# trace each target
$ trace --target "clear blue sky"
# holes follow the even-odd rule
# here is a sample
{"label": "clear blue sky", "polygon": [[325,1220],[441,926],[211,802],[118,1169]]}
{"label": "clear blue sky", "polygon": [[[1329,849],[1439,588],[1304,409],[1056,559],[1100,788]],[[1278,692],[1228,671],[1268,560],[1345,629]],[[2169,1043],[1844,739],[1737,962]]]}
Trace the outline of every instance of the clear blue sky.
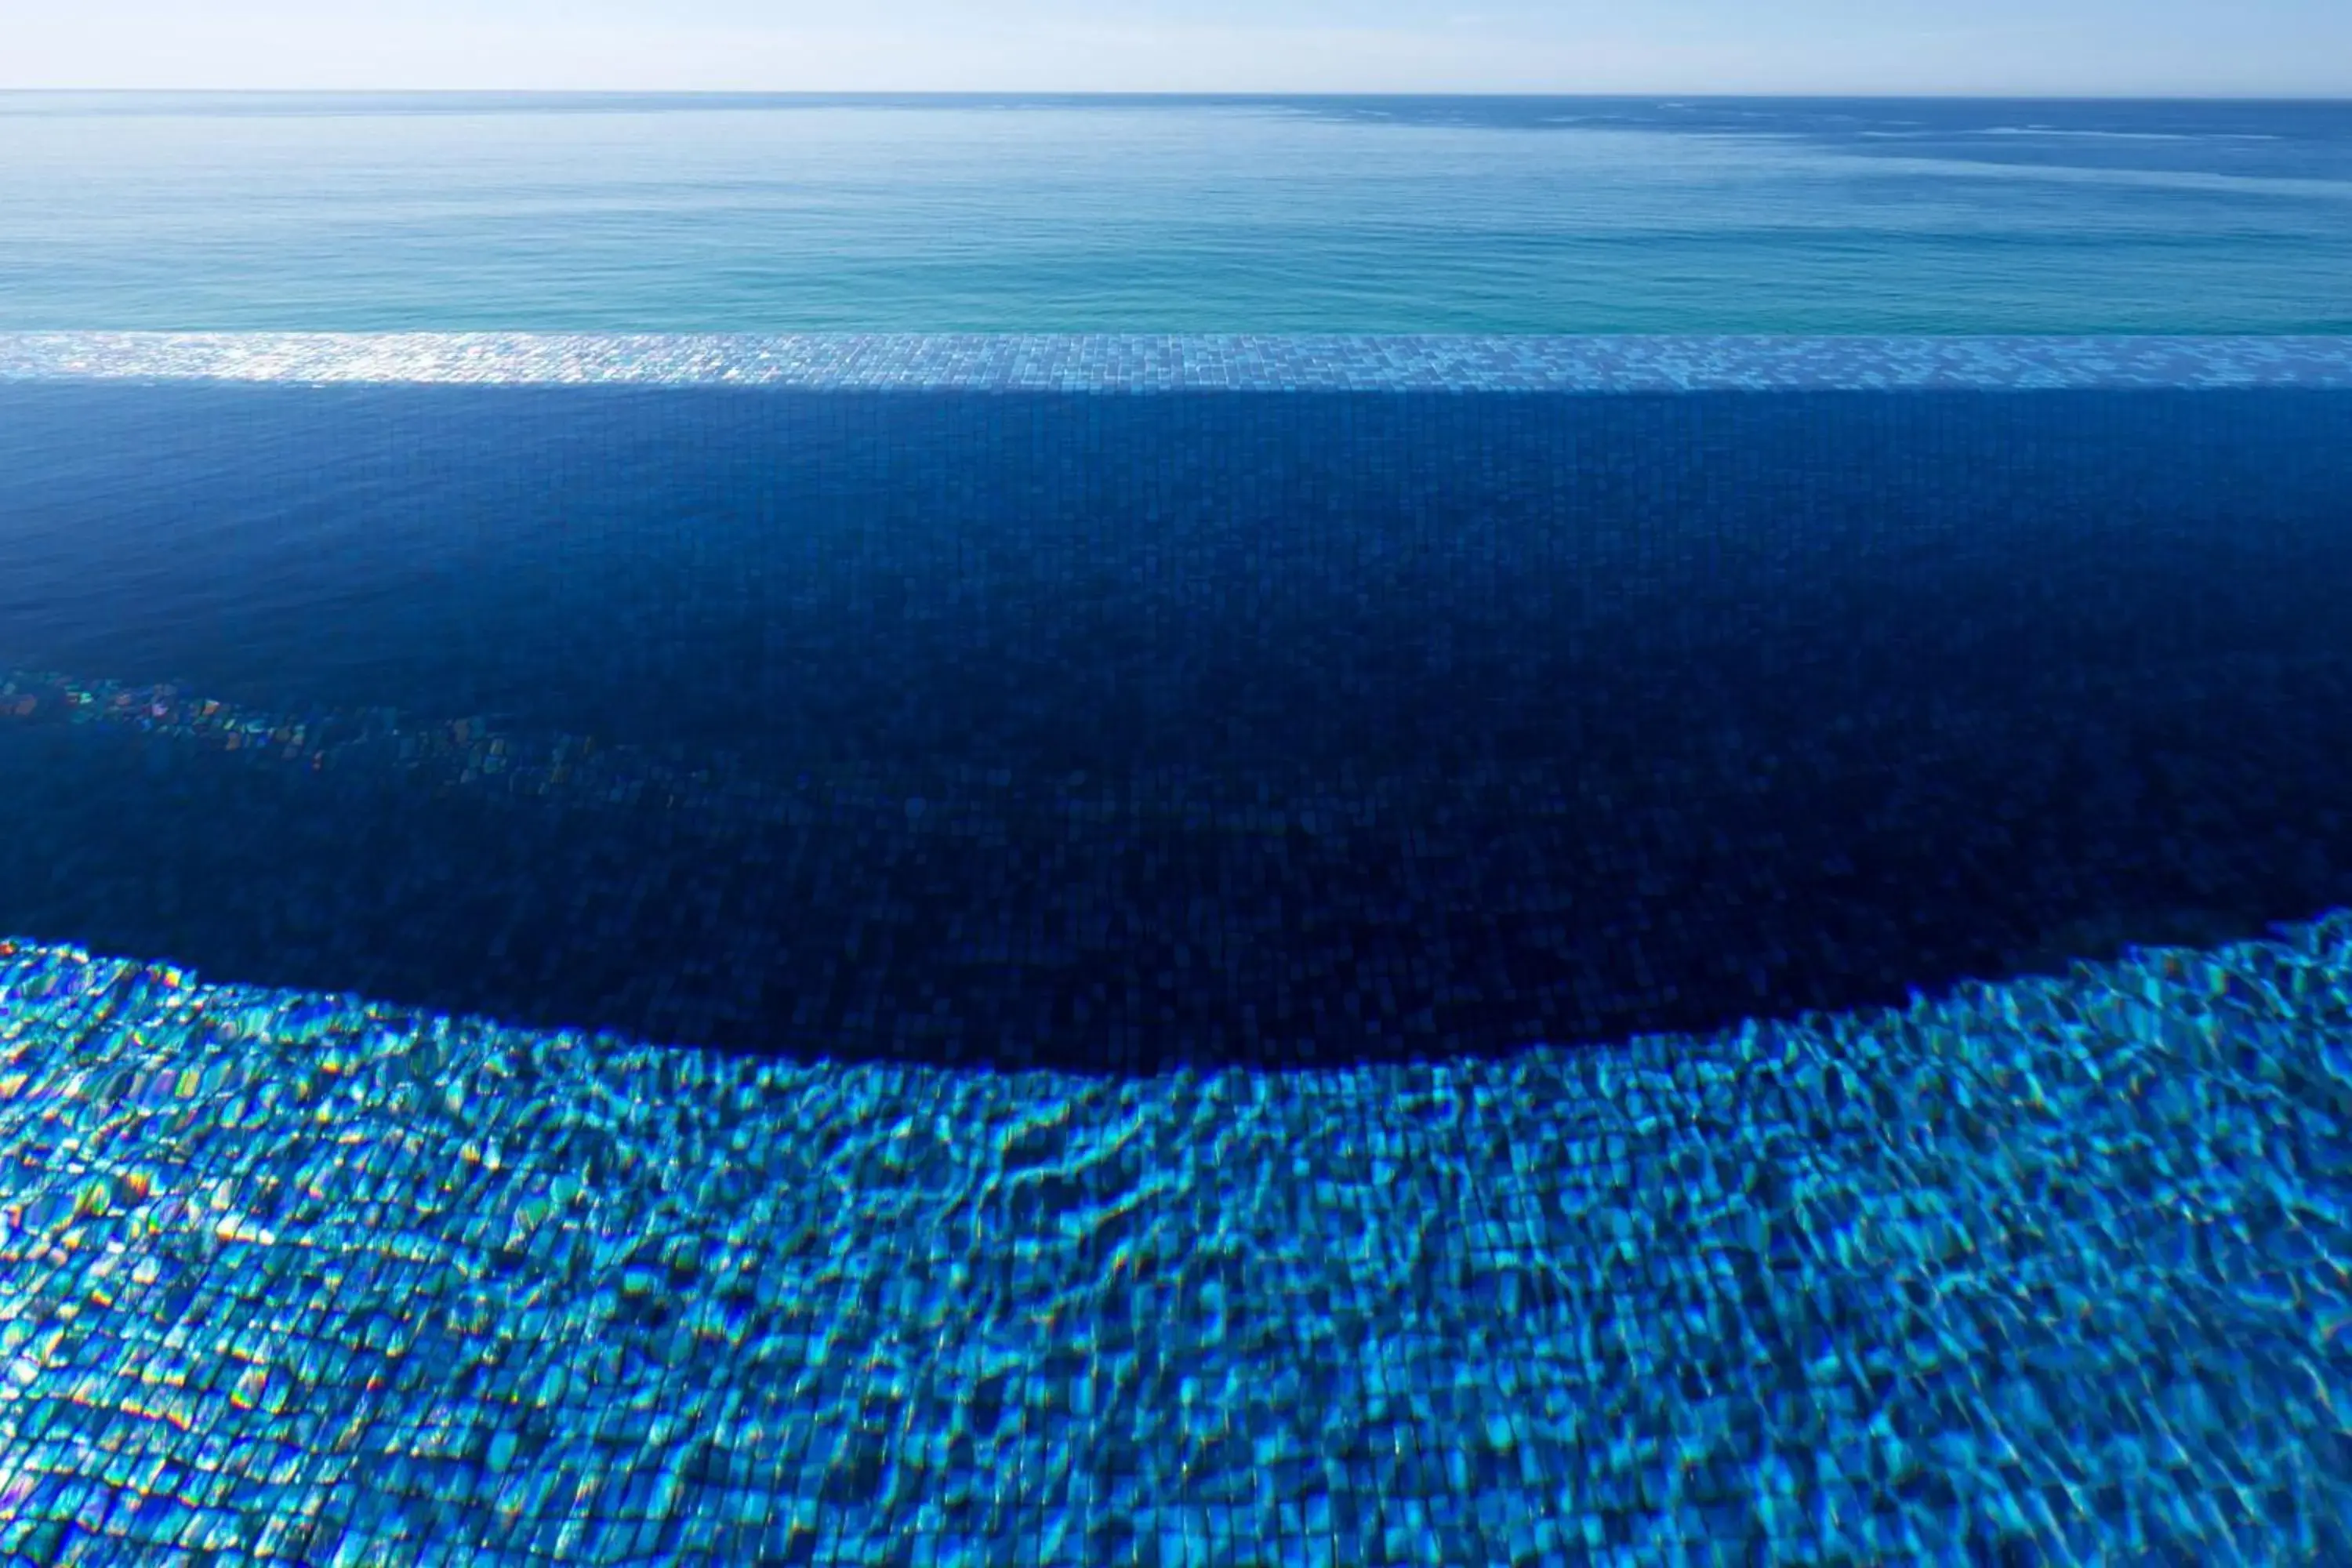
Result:
{"label": "clear blue sky", "polygon": [[1347,92],[1917,93],[2352,97],[2352,0],[26,0],[7,6],[0,88],[479,89]]}

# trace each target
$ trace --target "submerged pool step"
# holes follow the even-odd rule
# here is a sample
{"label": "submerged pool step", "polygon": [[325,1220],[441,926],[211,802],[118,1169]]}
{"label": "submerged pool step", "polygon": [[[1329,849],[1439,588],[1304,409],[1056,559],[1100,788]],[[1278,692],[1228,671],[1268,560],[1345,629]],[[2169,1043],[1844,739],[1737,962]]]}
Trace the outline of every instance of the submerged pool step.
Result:
{"label": "submerged pool step", "polygon": [[176,1547],[352,1562],[367,1552],[499,1562],[863,1560],[908,1542],[1033,1563],[1589,1561],[1610,1550],[1936,1559],[2137,1542],[2161,1557],[2327,1560],[2351,1550],[2352,1494],[2332,1461],[2352,1392],[2352,910],[2264,943],[2136,952],[2120,963],[1859,1016],[1473,1061],[1271,1077],[1232,1071],[1127,1081],[761,1061],[207,982],[184,970],[12,942],[0,953],[0,1549],[43,1561]]}

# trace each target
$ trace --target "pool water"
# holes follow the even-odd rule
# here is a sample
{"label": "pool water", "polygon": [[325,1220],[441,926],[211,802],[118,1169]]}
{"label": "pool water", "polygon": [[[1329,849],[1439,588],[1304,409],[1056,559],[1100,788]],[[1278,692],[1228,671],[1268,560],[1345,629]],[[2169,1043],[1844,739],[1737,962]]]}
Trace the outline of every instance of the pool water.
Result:
{"label": "pool water", "polygon": [[2352,354],[2342,340],[404,339],[46,334],[0,338],[0,1550],[25,1561],[1066,1563],[2324,1562],[2352,1555]]}

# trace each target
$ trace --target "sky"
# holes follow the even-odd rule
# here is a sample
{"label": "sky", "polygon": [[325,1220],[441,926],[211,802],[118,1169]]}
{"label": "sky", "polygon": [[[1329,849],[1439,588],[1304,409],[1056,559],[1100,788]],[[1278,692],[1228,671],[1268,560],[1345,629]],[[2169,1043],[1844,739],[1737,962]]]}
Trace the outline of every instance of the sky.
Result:
{"label": "sky", "polygon": [[1990,96],[2352,97],[2352,0],[0,0],[0,89],[84,89],[1786,94],[1978,94]]}

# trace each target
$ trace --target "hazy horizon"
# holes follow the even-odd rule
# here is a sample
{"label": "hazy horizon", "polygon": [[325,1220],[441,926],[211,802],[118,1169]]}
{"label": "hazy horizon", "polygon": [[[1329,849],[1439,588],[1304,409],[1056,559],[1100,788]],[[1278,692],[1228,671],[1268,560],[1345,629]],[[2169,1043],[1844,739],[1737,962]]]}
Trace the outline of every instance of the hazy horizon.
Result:
{"label": "hazy horizon", "polygon": [[109,87],[0,87],[0,97],[241,98],[445,99],[577,99],[780,100],[1047,100],[1075,99],[1150,101],[1286,100],[1325,99],[1352,100],[1520,100],[1846,102],[1940,100],[1955,102],[2270,103],[2352,104],[2352,91],[2260,94],[2221,92],[2008,93],[1985,91],[1855,92],[1703,92],[1662,89],[1613,91],[1356,91],[1338,89],[1286,91],[964,89],[733,89],[412,87],[394,85],[370,88]]}
{"label": "hazy horizon", "polygon": [[813,0],[677,0],[660,11],[625,0],[431,0],[310,8],[285,0],[228,0],[197,10],[160,0],[95,0],[76,8],[43,8],[13,24],[0,91],[712,92],[1084,95],[1878,97],[2147,99],[2352,99],[2352,8],[2328,0],[2242,0],[2225,16],[2198,0],[1985,0],[1962,11],[1924,0],[1806,0],[1762,17],[1729,0],[1662,0],[1635,20],[1597,0],[1496,0],[1485,5],[1389,0],[1132,0],[1113,11],[1071,0],[1008,0],[983,12],[950,0],[868,0],[851,25]]}

